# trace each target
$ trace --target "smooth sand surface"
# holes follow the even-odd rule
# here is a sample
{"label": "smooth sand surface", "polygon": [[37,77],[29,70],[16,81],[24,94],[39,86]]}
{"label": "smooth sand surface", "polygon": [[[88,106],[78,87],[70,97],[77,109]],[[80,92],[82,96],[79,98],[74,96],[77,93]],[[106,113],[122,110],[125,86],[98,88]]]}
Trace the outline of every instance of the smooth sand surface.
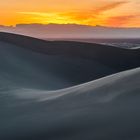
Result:
{"label": "smooth sand surface", "polygon": [[102,45],[86,43],[60,41],[50,42],[39,40],[34,38],[4,33],[0,33],[0,111],[0,139],[3,140],[55,140],[123,140],[136,140],[140,139],[140,107],[139,109],[140,103],[140,60],[139,49],[131,50]]}

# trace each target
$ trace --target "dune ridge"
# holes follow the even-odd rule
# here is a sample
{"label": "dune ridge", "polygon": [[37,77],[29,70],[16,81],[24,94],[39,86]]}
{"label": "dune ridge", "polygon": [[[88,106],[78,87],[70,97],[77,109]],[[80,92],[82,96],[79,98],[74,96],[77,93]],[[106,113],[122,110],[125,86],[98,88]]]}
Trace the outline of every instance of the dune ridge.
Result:
{"label": "dune ridge", "polygon": [[17,139],[24,140],[45,140],[98,140],[136,140],[140,139],[139,128],[140,130],[140,89],[139,85],[140,81],[140,49],[125,49],[109,46],[96,44],[75,42],[71,41],[45,41],[34,38],[18,35],[6,33],[0,33],[0,108],[1,112],[0,119],[0,139],[5,140],[13,140]]}
{"label": "dune ridge", "polygon": [[[9,43],[15,44],[15,45],[30,49],[31,49],[34,51],[51,55],[62,55],[76,57],[80,57],[90,59],[95,59],[100,61],[105,64],[110,65],[110,66],[119,70],[122,70],[134,68],[138,66],[139,66],[140,52],[140,48],[132,50],[128,49],[120,48],[104,45],[98,44],[86,43],[70,41],[47,41],[34,38],[25,36],[1,32],[0,35],[0,39],[1,41],[5,41]],[[113,63],[112,61],[113,59]]]}

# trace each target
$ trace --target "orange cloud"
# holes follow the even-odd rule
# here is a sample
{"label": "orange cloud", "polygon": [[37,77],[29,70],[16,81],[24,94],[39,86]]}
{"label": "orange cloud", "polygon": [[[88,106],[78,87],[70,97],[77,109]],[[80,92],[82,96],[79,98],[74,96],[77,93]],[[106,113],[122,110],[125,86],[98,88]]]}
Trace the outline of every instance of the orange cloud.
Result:
{"label": "orange cloud", "polygon": [[[106,20],[105,24],[109,26],[110,26],[118,27],[119,25],[119,27],[127,25],[133,23],[133,19],[134,20],[138,19],[136,20],[140,19],[140,15],[130,15],[126,16],[121,16],[111,17]],[[136,24],[135,26],[137,26]]]}
{"label": "orange cloud", "polygon": [[127,2],[112,2],[110,3],[105,5],[98,8],[94,8],[94,10],[90,10],[84,11],[86,10],[80,10],[69,12],[46,12],[48,13],[40,12],[19,12],[19,14],[21,14],[25,16],[30,16],[30,19],[38,21],[40,23],[45,23],[43,24],[49,23],[53,23],[64,24],[71,23],[82,24],[91,25],[95,25],[99,24],[102,25],[103,21],[102,17],[99,16],[104,12],[115,8]]}
{"label": "orange cloud", "polygon": [[[73,0],[67,0],[67,2],[63,0],[43,0],[43,4],[42,4],[37,0],[39,4],[35,3],[32,7],[31,5],[33,0],[29,1],[30,0],[23,0],[30,3],[28,4],[26,9],[26,7],[22,0],[17,2],[16,1],[16,6],[13,2],[13,6],[15,6],[13,11],[12,12],[11,5],[9,5],[10,11],[7,10],[3,8],[0,13],[1,18],[0,23],[1,24],[9,25],[13,25],[21,23],[37,23],[46,24],[50,23],[63,24],[67,24],[71,23],[89,25],[93,25],[114,26],[140,26],[140,24],[138,20],[140,19],[139,17],[135,15],[140,13],[138,6],[139,3],[135,3],[139,0],[124,0],[120,1],[114,0],[81,0],[81,3],[77,3],[77,1]],[[3,5],[7,5],[6,1],[10,0],[6,0],[2,2],[0,2],[0,4],[3,3]],[[7,11],[4,14],[3,11]],[[23,3],[23,8],[22,6]],[[2,9],[1,5],[0,6]],[[23,11],[25,12],[20,12]]]}
{"label": "orange cloud", "polygon": [[111,3],[101,7],[98,8],[92,11],[95,12],[93,13],[100,14],[106,11],[111,10],[120,6],[127,3],[126,1],[121,1],[119,2],[111,2]]}

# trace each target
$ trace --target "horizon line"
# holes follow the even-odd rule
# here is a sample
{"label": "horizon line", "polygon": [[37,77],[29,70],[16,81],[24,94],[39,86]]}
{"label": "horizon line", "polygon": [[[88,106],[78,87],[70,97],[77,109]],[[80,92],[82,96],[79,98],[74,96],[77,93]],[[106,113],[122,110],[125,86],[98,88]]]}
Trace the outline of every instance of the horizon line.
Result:
{"label": "horizon line", "polygon": [[6,27],[13,27],[14,28],[18,26],[16,25],[46,25],[44,26],[53,25],[72,25],[83,26],[94,27],[98,27],[111,28],[129,28],[127,29],[132,28],[140,28],[140,27],[131,26],[133,27],[126,26],[122,27],[116,26],[117,27],[113,26],[109,26],[97,25],[90,25],[84,24],[70,23],[61,23],[63,24],[55,23],[50,23],[46,24],[42,23],[17,23],[19,24],[9,25],[0,24],[0,28],[1,26]]}

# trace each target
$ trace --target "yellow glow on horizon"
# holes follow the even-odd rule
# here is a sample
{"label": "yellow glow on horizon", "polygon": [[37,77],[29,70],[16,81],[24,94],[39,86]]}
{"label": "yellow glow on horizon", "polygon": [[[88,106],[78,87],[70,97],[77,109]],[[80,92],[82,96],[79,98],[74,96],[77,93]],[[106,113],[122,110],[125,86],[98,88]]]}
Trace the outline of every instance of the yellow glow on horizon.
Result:
{"label": "yellow glow on horizon", "polygon": [[[0,24],[3,25],[14,25],[24,23],[35,23],[48,24],[52,23],[59,24],[78,24],[96,26],[94,25],[125,27],[140,27],[140,1],[138,0],[124,0],[120,1],[116,0],[80,0],[79,2],[74,0],[66,0],[68,1],[60,0],[42,0],[41,2],[38,0],[29,0],[31,1],[25,0],[18,0],[20,1],[14,0],[6,0],[1,2],[0,3],[0,9],[1,7],[0,16],[1,17]],[[12,2],[14,3],[9,3]]]}

